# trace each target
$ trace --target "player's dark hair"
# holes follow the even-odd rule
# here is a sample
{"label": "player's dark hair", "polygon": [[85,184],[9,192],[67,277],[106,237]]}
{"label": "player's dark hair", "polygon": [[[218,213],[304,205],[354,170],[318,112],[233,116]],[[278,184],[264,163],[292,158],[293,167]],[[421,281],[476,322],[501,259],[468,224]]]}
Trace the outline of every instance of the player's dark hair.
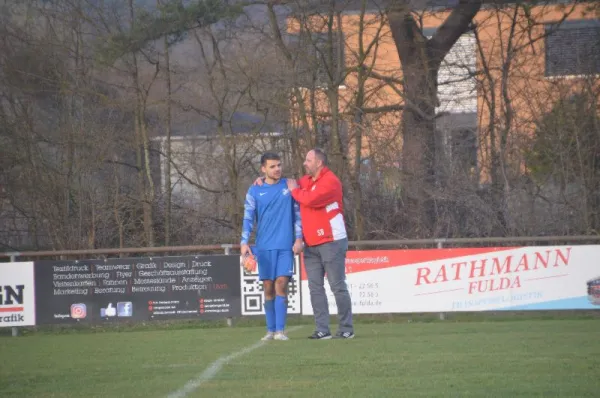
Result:
{"label": "player's dark hair", "polygon": [[278,154],[271,152],[265,152],[261,157],[261,166],[263,166],[266,164],[267,160],[281,160],[281,158]]}
{"label": "player's dark hair", "polygon": [[326,153],[323,150],[319,148],[314,148],[313,150],[317,159],[321,160],[324,166],[326,166],[328,161]]}

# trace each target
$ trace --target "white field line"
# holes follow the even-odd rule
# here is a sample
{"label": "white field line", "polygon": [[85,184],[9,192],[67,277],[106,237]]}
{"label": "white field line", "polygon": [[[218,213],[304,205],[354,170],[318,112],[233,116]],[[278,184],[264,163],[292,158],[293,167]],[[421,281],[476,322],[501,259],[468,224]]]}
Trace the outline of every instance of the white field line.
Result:
{"label": "white field line", "polygon": [[[219,358],[215,361],[203,372],[195,378],[189,381],[180,389],[171,393],[166,397],[170,398],[184,398],[203,384],[213,379],[223,367],[224,365],[237,358],[253,351],[265,345],[268,342],[260,340],[256,343],[231,354]],[[303,326],[294,326],[286,330],[290,332],[300,329]],[[278,344],[275,340],[273,343]]]}

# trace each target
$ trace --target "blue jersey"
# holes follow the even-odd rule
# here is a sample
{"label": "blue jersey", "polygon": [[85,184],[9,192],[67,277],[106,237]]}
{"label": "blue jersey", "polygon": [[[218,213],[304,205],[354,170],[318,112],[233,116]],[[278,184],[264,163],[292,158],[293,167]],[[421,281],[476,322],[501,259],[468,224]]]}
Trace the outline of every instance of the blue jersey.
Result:
{"label": "blue jersey", "polygon": [[241,244],[247,244],[254,226],[255,218],[257,223],[255,245],[258,250],[291,250],[295,239],[302,239],[302,234],[299,205],[293,198],[287,187],[287,180],[282,178],[278,183],[272,185],[265,183],[261,186],[257,185],[252,185],[247,192],[245,200]]}

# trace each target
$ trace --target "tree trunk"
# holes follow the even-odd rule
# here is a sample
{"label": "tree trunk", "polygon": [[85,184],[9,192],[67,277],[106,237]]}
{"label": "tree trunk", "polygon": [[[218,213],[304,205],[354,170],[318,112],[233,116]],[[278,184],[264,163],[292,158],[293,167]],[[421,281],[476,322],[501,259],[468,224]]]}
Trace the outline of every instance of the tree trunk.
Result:
{"label": "tree trunk", "polygon": [[[154,186],[151,174],[150,163],[150,155],[149,140],[145,118],[145,112],[146,106],[142,87],[140,82],[137,55],[133,52],[132,57],[133,64],[131,73],[135,91],[136,102],[135,107],[135,131],[137,138],[137,161],[139,184],[139,193],[142,205],[145,245],[151,247],[155,246],[154,229],[153,209],[154,195]],[[129,5],[131,21],[131,29],[134,29],[135,20],[133,0],[129,0]]]}
{"label": "tree trunk", "polygon": [[407,2],[396,2],[387,13],[393,38],[398,52],[403,73],[405,104],[402,120],[403,146],[402,152],[403,190],[407,215],[413,224],[413,237],[430,237],[434,229],[436,212],[434,195],[437,171],[435,165],[436,153],[435,124],[435,109],[438,104],[437,94],[438,72],[442,61],[453,45],[466,30],[481,6],[482,1],[461,0],[430,40],[426,38],[414,18]]}
{"label": "tree trunk", "polygon": [[[165,200],[164,229],[164,238],[165,246],[170,246],[171,226],[172,190],[171,185],[171,134],[172,112],[171,101],[172,95],[170,59],[168,39],[166,35],[163,39],[164,43],[165,59],[165,67],[167,94],[167,114],[166,127],[165,150],[165,156],[166,156],[164,173],[165,185],[164,191],[166,196]],[[156,0],[159,8],[161,4],[160,0]]]}
{"label": "tree trunk", "polygon": [[409,9],[405,7],[391,12],[389,16],[392,33],[400,57],[403,74],[405,105],[402,120],[403,146],[402,155],[403,183],[404,199],[408,218],[413,225],[413,233],[415,237],[429,237],[434,223],[432,200],[435,178],[434,160],[435,150],[435,109],[437,101],[437,75],[439,64],[436,64],[428,52],[427,41],[414,20]]}
{"label": "tree trunk", "polygon": [[434,78],[425,73],[421,65],[408,63],[403,65],[403,72],[405,77],[405,94],[407,103],[415,104],[416,109],[409,107],[404,111],[402,120],[403,140],[402,166],[404,179],[404,193],[409,217],[414,223],[416,237],[429,237],[435,224],[434,209],[434,196],[436,171],[434,166],[435,150],[435,98],[428,94],[431,90],[431,86],[437,88]]}
{"label": "tree trunk", "polygon": [[[360,241],[365,237],[362,198],[362,188],[360,183],[362,159],[362,151],[364,120],[363,119],[363,110],[365,103],[365,84],[368,77],[368,74],[365,68],[359,67],[357,73],[357,89],[353,125],[355,146],[354,151],[354,157],[353,172],[350,173],[352,182],[352,189],[354,197],[354,207],[353,211],[355,240]],[[358,59],[361,65],[366,61],[366,55],[364,41],[365,16],[367,4],[367,0],[363,0],[361,4],[358,31]]]}

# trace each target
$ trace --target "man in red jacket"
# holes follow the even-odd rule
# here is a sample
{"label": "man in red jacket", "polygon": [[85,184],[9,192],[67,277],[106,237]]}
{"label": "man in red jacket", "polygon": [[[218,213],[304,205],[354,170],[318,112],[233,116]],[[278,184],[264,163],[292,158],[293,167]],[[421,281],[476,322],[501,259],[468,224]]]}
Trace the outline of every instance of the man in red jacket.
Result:
{"label": "man in red jacket", "polygon": [[335,338],[354,338],[351,298],[346,284],[345,263],[348,241],[343,213],[343,195],[341,181],[327,166],[327,156],[321,149],[313,149],[307,153],[304,164],[307,174],[298,181],[287,179],[288,186],[294,199],[299,202],[305,246],[304,257],[305,268],[307,273],[312,306],[317,330],[308,338],[315,339],[330,339],[328,302],[324,287],[324,277],[327,273],[328,282],[335,298],[338,311],[339,326]]}

